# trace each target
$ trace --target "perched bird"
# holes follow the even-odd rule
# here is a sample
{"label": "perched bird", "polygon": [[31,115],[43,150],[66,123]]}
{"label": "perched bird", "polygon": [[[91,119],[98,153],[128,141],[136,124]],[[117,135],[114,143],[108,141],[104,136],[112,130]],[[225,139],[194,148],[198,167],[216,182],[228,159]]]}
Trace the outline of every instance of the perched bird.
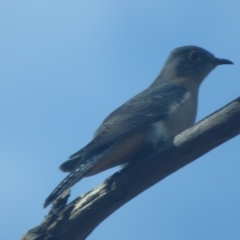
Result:
{"label": "perched bird", "polygon": [[145,90],[135,96],[111,113],[103,122],[97,130],[92,141],[83,148],[74,154],[70,156],[69,160],[63,163],[59,168],[65,172],[70,172],[66,178],[62,181],[48,197],[45,201],[44,206],[45,207],[52,203],[55,199],[81,179],[85,177],[93,175],[115,166],[125,164],[145,148],[149,146],[153,148],[161,147],[161,143],[173,137],[194,124],[196,117],[199,87],[204,79],[216,66],[224,64],[233,64],[230,60],[216,58],[213,54],[197,46],[185,46],[174,49],[171,53],[160,73],[152,84]]}

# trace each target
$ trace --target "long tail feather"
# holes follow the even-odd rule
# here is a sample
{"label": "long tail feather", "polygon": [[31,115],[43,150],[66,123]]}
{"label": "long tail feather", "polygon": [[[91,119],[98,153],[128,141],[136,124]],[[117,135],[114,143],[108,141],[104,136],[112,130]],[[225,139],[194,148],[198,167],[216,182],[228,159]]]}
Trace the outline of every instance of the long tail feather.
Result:
{"label": "long tail feather", "polygon": [[94,163],[94,162],[89,161],[89,162],[76,168],[69,174],[68,175],[53,191],[47,198],[44,203],[43,207],[45,208],[46,207],[50,204],[56,199],[65,191],[71,187],[77,182],[81,180],[83,178],[90,168]]}

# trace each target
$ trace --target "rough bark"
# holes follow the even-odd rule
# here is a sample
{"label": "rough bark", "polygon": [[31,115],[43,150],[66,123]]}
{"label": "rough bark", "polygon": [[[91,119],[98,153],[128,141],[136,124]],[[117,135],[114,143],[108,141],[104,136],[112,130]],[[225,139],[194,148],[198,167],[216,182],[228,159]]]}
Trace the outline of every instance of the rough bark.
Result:
{"label": "rough bark", "polygon": [[103,183],[95,189],[76,199],[67,205],[67,200],[70,192],[66,192],[53,204],[49,213],[40,225],[28,231],[22,238],[22,240],[83,240],[107,217],[127,202],[145,190],[176,171],[223,143],[234,137],[240,133],[240,97],[235,100],[185,131],[166,143],[159,149],[154,152],[150,152],[144,157],[140,159],[134,159],[132,163],[120,171],[114,174]]}

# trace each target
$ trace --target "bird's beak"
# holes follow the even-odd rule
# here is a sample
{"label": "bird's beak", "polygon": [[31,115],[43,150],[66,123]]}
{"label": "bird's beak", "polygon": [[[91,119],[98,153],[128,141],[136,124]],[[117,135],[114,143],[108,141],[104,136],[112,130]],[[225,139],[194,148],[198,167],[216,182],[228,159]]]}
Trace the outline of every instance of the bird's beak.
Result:
{"label": "bird's beak", "polygon": [[215,66],[226,64],[233,64],[233,62],[229,60],[225,59],[223,59],[215,58],[214,62],[215,64]]}

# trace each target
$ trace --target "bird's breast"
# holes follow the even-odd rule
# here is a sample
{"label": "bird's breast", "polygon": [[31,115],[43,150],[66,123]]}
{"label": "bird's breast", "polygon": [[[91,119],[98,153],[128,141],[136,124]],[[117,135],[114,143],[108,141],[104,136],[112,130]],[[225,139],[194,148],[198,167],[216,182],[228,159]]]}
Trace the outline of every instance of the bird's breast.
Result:
{"label": "bird's breast", "polygon": [[169,106],[167,117],[163,120],[157,122],[153,124],[152,125],[148,133],[147,140],[151,142],[154,146],[158,146],[158,144],[171,138],[172,138],[180,133],[194,124],[196,118],[197,108],[197,98],[195,98],[189,93],[188,92],[189,96],[182,104],[174,103],[173,104]]}

